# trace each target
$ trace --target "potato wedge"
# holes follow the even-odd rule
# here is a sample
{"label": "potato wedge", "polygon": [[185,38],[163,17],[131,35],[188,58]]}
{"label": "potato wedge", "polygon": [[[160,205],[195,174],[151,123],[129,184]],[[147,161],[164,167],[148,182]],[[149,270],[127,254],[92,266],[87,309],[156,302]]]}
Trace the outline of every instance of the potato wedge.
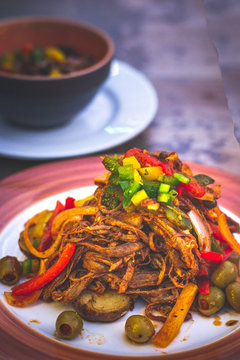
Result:
{"label": "potato wedge", "polygon": [[104,294],[100,295],[88,290],[84,290],[80,295],[78,299],[75,301],[74,306],[77,312],[86,320],[96,322],[110,322],[114,321],[118,319],[122,316],[126,314],[130,307],[132,302],[130,297],[125,294],[119,294],[115,291],[111,290],[106,291]]}

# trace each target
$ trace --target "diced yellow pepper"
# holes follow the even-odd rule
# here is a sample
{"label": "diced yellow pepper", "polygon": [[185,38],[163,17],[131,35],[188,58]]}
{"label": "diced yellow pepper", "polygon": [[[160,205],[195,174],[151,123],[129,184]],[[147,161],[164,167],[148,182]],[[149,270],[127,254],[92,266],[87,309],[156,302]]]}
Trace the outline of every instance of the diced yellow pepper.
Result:
{"label": "diced yellow pepper", "polygon": [[160,175],[163,174],[164,174],[162,168],[159,166],[155,166],[157,167],[145,167],[138,169],[139,172],[142,177],[147,180],[157,180]]}
{"label": "diced yellow pepper", "polygon": [[123,165],[125,165],[132,164],[134,169],[140,169],[141,167],[140,163],[138,161],[135,156],[129,156],[131,157],[127,157],[123,159]]}
{"label": "diced yellow pepper", "polygon": [[131,202],[136,206],[138,206],[141,202],[142,201],[149,198],[145,190],[143,189],[139,191],[132,197]]}
{"label": "diced yellow pepper", "polygon": [[47,49],[46,47],[45,53],[46,57],[60,63],[64,62],[65,58],[65,57],[64,53],[60,50],[54,47],[48,47]]}
{"label": "diced yellow pepper", "polygon": [[160,204],[158,203],[151,203],[147,205],[147,208],[150,210],[157,211],[159,208]]}
{"label": "diced yellow pepper", "polygon": [[143,184],[142,178],[141,177],[138,171],[139,170],[134,169],[134,181],[141,185]]}

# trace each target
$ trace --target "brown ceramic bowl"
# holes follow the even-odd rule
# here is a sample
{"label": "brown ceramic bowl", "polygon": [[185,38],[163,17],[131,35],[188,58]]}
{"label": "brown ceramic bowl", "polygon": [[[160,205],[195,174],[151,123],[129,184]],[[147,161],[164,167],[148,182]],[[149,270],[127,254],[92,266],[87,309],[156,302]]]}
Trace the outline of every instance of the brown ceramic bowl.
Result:
{"label": "brown ceramic bowl", "polygon": [[90,102],[100,87],[108,76],[114,52],[114,46],[113,42],[108,35],[99,29],[84,23],[61,19],[53,18],[32,17],[30,18],[18,18],[6,20],[0,22],[0,53],[12,52],[18,50],[26,43],[30,43],[34,46],[59,46],[59,45],[71,47],[80,52],[87,55],[93,56],[96,60],[95,64],[85,69],[56,77],[4,74],[0,73],[0,113],[5,121],[11,122],[15,124],[35,128],[54,127],[68,122]]}

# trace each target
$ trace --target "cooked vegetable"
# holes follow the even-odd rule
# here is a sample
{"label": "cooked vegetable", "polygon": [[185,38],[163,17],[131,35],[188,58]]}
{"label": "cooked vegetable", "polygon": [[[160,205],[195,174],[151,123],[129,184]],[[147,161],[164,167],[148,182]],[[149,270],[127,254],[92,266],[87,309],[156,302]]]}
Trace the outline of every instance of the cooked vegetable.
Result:
{"label": "cooked vegetable", "polygon": [[125,333],[128,338],[133,341],[137,343],[145,343],[149,341],[154,334],[156,332],[152,323],[146,316],[140,315],[132,315],[126,320],[125,327]]}
{"label": "cooked vegetable", "polygon": [[240,312],[240,283],[235,281],[231,283],[226,287],[225,291],[228,303],[232,306],[235,311]]}
{"label": "cooked vegetable", "polygon": [[206,316],[210,316],[218,312],[224,306],[225,302],[225,297],[224,293],[220,288],[212,286],[210,286],[210,289],[209,294],[203,295],[204,294],[199,294],[198,299],[198,309],[202,314]]}
{"label": "cooked vegetable", "polygon": [[74,306],[78,313],[85,319],[89,321],[111,322],[116,320],[126,314],[129,309],[131,305],[131,298],[124,294],[119,294],[115,291],[109,290],[100,295],[99,295],[92,291],[84,290],[75,302]]}
{"label": "cooked vegetable", "polygon": [[15,284],[19,280],[21,272],[21,266],[19,262],[16,257],[10,256],[6,256],[0,259],[0,281],[5,284],[10,285]]}
{"label": "cooked vegetable", "polygon": [[199,175],[195,175],[194,177],[200,185],[206,186],[207,185],[213,184],[216,181],[209,176],[205,174],[197,174]]}
{"label": "cooked vegetable", "polygon": [[70,260],[74,252],[76,245],[71,243],[68,243],[63,250],[62,254],[61,254],[56,262],[44,273],[40,275],[25,282],[15,286],[12,290],[12,294],[16,296],[23,295],[28,295],[39,289],[40,289],[45,285],[51,281],[63,270]]}
{"label": "cooked vegetable", "polygon": [[227,285],[236,280],[238,274],[238,270],[236,265],[233,263],[229,261],[224,261],[226,262],[221,263],[213,272],[211,276],[211,280],[213,284],[222,289],[224,289]]}
{"label": "cooked vegetable", "polygon": [[155,346],[164,348],[168,346],[178,334],[182,324],[194,300],[197,293],[197,287],[194,283],[189,283],[184,287],[179,296],[175,304],[167,318],[167,319],[159,331],[152,340]]}
{"label": "cooked vegetable", "polygon": [[226,218],[224,214],[219,210],[217,213],[218,215],[218,223],[219,229],[221,234],[225,240],[234,251],[239,255],[240,255],[240,245],[234,237],[231,232],[228,226]]}
{"label": "cooked vegetable", "polygon": [[217,200],[215,199],[211,201],[209,200],[203,200],[203,202],[204,206],[208,209],[212,209],[216,207],[217,205]]}
{"label": "cooked vegetable", "polygon": [[78,336],[80,333],[83,327],[83,322],[81,318],[77,312],[68,310],[70,311],[64,311],[58,315],[56,322],[56,331],[58,336],[65,339],[72,339]]}

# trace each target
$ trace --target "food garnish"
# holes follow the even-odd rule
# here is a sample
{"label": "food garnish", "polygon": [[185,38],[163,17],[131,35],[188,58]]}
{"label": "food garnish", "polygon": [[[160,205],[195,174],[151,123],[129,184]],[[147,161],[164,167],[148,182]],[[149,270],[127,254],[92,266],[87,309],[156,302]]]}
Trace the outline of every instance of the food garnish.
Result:
{"label": "food garnish", "polygon": [[[64,205],[58,200],[54,210],[44,210],[27,221],[19,239],[20,248],[27,258],[21,262],[8,256],[0,260],[0,280],[11,285],[23,277],[31,277],[26,281],[15,285],[10,292],[5,293],[6,301],[13,306],[25,306],[38,300],[46,302],[53,301],[72,305],[76,312],[87,321],[111,322],[117,320],[133,308],[135,302],[139,297],[146,302],[145,317],[141,314],[128,318],[125,327],[126,335],[135,342],[145,342],[151,339],[154,345],[160,347],[167,347],[178,334],[183,322],[192,317],[190,312],[198,311],[207,316],[211,316],[221,309],[227,301],[236,311],[240,311],[237,301],[240,295],[237,279],[238,268],[232,261],[232,254],[240,256],[240,245],[232,234],[239,231],[239,225],[220,210],[218,203],[220,196],[220,185],[206,174],[193,174],[189,166],[181,161],[176,152],[157,151],[152,154],[145,150],[134,148],[127,151],[124,155],[104,156],[101,161],[107,171],[104,176],[95,179],[96,189],[94,194],[84,199],[67,198]],[[161,321],[165,323],[154,337],[154,326],[151,321]],[[69,328],[64,325],[62,330]]]}

